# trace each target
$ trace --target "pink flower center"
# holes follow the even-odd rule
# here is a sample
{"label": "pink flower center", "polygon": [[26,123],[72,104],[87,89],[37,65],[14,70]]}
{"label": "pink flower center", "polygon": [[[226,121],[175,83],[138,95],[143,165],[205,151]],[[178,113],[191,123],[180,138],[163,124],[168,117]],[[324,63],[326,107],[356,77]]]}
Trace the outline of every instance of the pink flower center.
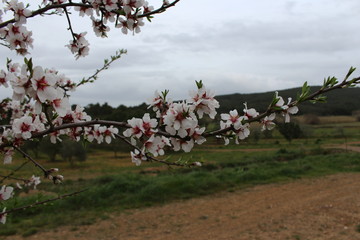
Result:
{"label": "pink flower center", "polygon": [[143,128],[146,130],[150,129],[151,127],[149,122],[144,122],[143,124]]}
{"label": "pink flower center", "polygon": [[137,126],[136,125],[133,129],[133,133],[136,134],[140,133],[141,131],[139,127]]}
{"label": "pink flower center", "polygon": [[54,107],[59,108],[61,104],[61,99],[56,99],[52,101],[54,102],[53,103]]}
{"label": "pink flower center", "polygon": [[230,116],[230,120],[233,124],[234,123],[237,121],[238,117],[239,116]]}
{"label": "pink flower center", "polygon": [[42,92],[46,87],[50,86],[49,85],[45,79],[45,77],[44,75],[41,79],[37,80],[37,90],[41,90]]}
{"label": "pink flower center", "polygon": [[26,132],[30,130],[30,125],[26,124],[27,123],[22,123],[21,128],[20,128],[22,132]]}

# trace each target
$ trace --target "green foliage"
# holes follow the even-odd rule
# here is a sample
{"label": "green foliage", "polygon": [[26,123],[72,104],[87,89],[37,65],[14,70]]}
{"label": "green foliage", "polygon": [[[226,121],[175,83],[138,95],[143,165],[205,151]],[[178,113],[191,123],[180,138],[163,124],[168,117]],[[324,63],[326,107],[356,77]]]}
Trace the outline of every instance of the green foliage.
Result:
{"label": "green foliage", "polygon": [[94,119],[99,119],[117,121],[127,121],[127,120],[132,118],[133,117],[141,117],[145,114],[144,113],[148,112],[148,106],[144,103],[140,105],[132,107],[127,107],[123,105],[119,105],[116,109],[112,107],[106,103],[102,104],[102,106],[98,103],[95,104],[90,104],[85,107],[85,112],[87,112]]}
{"label": "green foliage", "polygon": [[66,139],[62,142],[61,147],[59,151],[59,153],[63,159],[64,161],[68,161],[72,166],[74,165],[74,161],[75,159],[78,161],[85,161],[87,157],[86,151],[82,143],[77,142]]}
{"label": "green foliage", "polygon": [[49,137],[46,137],[42,139],[40,143],[40,147],[39,147],[41,152],[47,155],[49,159],[51,162],[55,162],[56,161],[56,157],[60,152],[61,147],[61,143],[54,144],[50,142],[50,141]]}
{"label": "green foliage", "polygon": [[290,142],[294,139],[299,138],[303,136],[303,133],[299,125],[295,122],[290,122],[288,123],[277,123],[277,128],[281,134],[285,137],[286,140]]}

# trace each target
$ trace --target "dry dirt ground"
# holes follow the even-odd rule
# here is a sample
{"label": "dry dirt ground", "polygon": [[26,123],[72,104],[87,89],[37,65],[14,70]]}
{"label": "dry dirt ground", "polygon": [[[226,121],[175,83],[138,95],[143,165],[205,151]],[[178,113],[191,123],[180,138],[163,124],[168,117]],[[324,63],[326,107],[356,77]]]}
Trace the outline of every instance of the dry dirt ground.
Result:
{"label": "dry dirt ground", "polygon": [[[339,240],[346,239],[353,240],[360,239],[360,173],[347,173],[318,178],[297,180],[289,183],[280,183],[257,186],[232,192],[225,192],[200,198],[174,202],[167,205],[133,210],[123,213],[113,213],[109,219],[100,221],[90,226],[73,227],[69,226],[60,228],[54,231],[36,234],[25,239],[30,240],[49,240],[53,239],[64,240],[143,240],[147,239],[160,240],[178,240],[182,239],[201,240],[225,240],[280,239]],[[12,236],[7,239],[16,240],[23,238]]]}

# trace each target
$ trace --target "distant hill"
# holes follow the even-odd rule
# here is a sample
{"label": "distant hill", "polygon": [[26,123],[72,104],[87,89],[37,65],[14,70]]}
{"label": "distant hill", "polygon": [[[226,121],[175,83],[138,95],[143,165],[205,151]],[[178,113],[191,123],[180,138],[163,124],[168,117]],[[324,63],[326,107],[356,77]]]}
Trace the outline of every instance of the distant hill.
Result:
{"label": "distant hill", "polygon": [[[353,111],[360,110],[360,88],[346,88],[348,89],[335,90],[325,95],[328,97],[327,103],[319,103],[315,104],[309,103],[304,103],[299,106],[299,111],[298,115],[312,113],[320,116],[329,115],[351,115]],[[259,112],[264,112],[272,100],[275,92],[266,92],[265,93],[239,94],[221,95],[216,97],[220,104],[220,109],[216,112],[221,113],[228,113],[230,110],[237,109],[240,113],[244,107],[243,103],[247,102],[249,108],[254,108]],[[120,105],[116,109],[106,103],[102,104],[97,103],[95,104],[90,104],[85,107],[86,112],[95,119],[95,118],[118,121],[125,121],[133,117],[142,117],[144,113],[151,111],[147,108],[147,104],[143,103],[137,106],[131,107]],[[288,97],[296,98],[297,94],[301,92],[301,88],[291,88],[293,89],[282,90],[278,91],[280,97],[281,95],[286,102]],[[320,86],[311,87],[311,92],[318,90]]]}
{"label": "distant hill", "polygon": [[[308,102],[304,103],[299,106],[299,114],[308,114],[310,113],[320,115],[351,115],[353,111],[360,110],[360,88],[345,88],[347,89],[335,90],[326,94],[327,98],[327,103],[319,103],[313,104]],[[243,103],[247,102],[249,108],[254,108],[258,111],[261,112],[265,111],[272,99],[275,93],[274,91],[270,92],[245,94],[239,94],[221,95],[216,97],[220,104],[219,113],[229,112],[231,110],[236,109],[240,112],[243,108]],[[301,92],[301,88],[293,88],[279,91],[279,96],[282,96],[286,102],[288,97],[296,98],[297,94]],[[318,90],[320,86],[311,86],[311,92]]]}

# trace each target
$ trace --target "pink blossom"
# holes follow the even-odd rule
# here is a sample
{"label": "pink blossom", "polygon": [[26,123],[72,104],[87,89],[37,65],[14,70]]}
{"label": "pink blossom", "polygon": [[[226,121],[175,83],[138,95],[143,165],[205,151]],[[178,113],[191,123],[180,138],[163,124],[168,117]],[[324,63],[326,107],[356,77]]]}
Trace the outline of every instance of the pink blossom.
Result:
{"label": "pink blossom", "polygon": [[30,187],[28,186],[33,186],[34,188],[35,190],[38,184],[39,185],[41,182],[40,177],[36,177],[35,175],[31,175],[33,176],[26,182],[25,186]]}
{"label": "pink blossom", "polygon": [[91,142],[94,140],[96,140],[98,144],[102,143],[104,140],[104,134],[106,130],[106,127],[104,126],[100,126],[99,124],[95,124],[93,127],[92,132],[87,135],[87,139]]}
{"label": "pink blossom", "polygon": [[55,99],[57,95],[57,90],[55,89],[56,79],[52,73],[48,73],[44,72],[43,68],[39,66],[36,66],[33,71],[33,76],[31,80],[32,86],[36,93],[37,98],[43,103],[47,100],[51,101]]}
{"label": "pink blossom", "polygon": [[3,225],[4,224],[6,223],[6,219],[7,215],[5,212],[6,211],[6,207],[4,207],[2,213],[0,213],[0,221]]}
{"label": "pink blossom", "polygon": [[180,139],[175,138],[171,138],[171,142],[173,146],[174,151],[178,151],[182,149],[185,152],[190,152],[194,146],[194,140],[192,139],[188,141],[187,141]]}
{"label": "pink blossom", "polygon": [[131,156],[132,162],[136,164],[136,166],[140,166],[142,161],[146,161],[147,159],[147,157],[142,153],[136,149],[132,152],[130,152]]}
{"label": "pink blossom", "polygon": [[75,11],[79,11],[79,16],[84,17],[85,15],[89,16],[93,16],[93,10],[92,8],[84,7],[75,6],[74,9]]}
{"label": "pink blossom", "polygon": [[154,10],[154,7],[153,6],[149,6],[149,5],[148,1],[144,1],[143,3],[144,13],[146,13],[150,12]]}
{"label": "pink blossom", "polygon": [[249,130],[250,125],[247,123],[243,125],[241,125],[237,130],[236,128],[235,133],[237,137],[235,140],[237,144],[238,143],[238,139],[243,140],[249,136],[250,134],[250,128]]}
{"label": "pink blossom", "polygon": [[123,135],[126,137],[130,137],[135,136],[133,137],[139,138],[141,137],[143,133],[141,129],[142,127],[142,120],[138,118],[134,118],[134,117],[126,122],[132,127],[127,129],[123,132]]}
{"label": "pink blossom", "polygon": [[239,129],[240,128],[242,124],[242,120],[244,120],[244,116],[239,116],[239,115],[236,109],[231,111],[230,110],[229,114],[221,114],[221,120],[225,121],[223,122],[221,121],[220,123],[221,129],[228,128],[226,127],[234,126],[235,129]]}
{"label": "pink blossom", "polygon": [[0,200],[7,200],[13,196],[13,192],[14,188],[10,186],[3,185],[1,189],[0,190]]}
{"label": "pink blossom", "polygon": [[262,125],[262,126],[261,130],[263,131],[267,129],[267,130],[271,130],[275,127],[275,123],[272,121],[275,119],[276,115],[277,114],[273,113],[268,116],[267,116],[261,121]]}
{"label": "pink blossom", "polygon": [[139,138],[144,135],[148,137],[149,137],[155,133],[156,131],[155,129],[157,125],[157,120],[155,119],[151,119],[149,113],[145,113],[142,119],[137,118],[133,118],[127,121],[131,128],[129,128],[122,133],[126,137],[130,137],[135,136],[133,137]]}
{"label": "pink blossom", "polygon": [[206,87],[202,86],[202,87],[197,90],[199,91],[191,91],[190,94],[191,98],[189,101],[193,106],[193,107],[199,116],[199,118],[202,118],[204,113],[209,115],[210,118],[214,119],[216,114],[217,114],[216,109],[220,107],[219,103],[214,97],[215,94],[204,88]]}
{"label": "pink blossom", "polygon": [[144,4],[144,0],[124,0],[122,1],[124,6],[123,5],[123,9],[128,16],[131,12],[132,11],[143,6]]}
{"label": "pink blossom", "polygon": [[291,104],[292,99],[290,98],[288,98],[288,102],[285,106],[285,102],[281,96],[278,96],[278,92],[276,92],[276,97],[278,100],[276,104],[275,105],[276,107],[280,107],[282,110],[282,114],[285,118],[285,123],[291,122],[290,121],[290,114],[296,114],[298,111],[299,110],[297,106],[290,106]]}
{"label": "pink blossom", "polygon": [[16,50],[18,54],[24,55],[27,53],[27,49],[30,47],[32,48],[33,39],[32,38],[32,32],[27,30],[26,27],[17,23],[13,24],[9,23],[7,26],[7,29],[4,30],[3,35],[5,32],[5,39],[9,44],[9,48],[12,50]]}
{"label": "pink blossom", "polygon": [[292,99],[290,98],[288,98],[288,105],[284,105],[283,108],[283,113],[282,113],[285,118],[285,122],[287,123],[290,122],[290,114],[296,114],[298,111],[299,110],[297,106],[293,106],[289,107],[290,104]]}
{"label": "pink blossom", "polygon": [[5,71],[1,70],[0,73],[0,86],[2,85],[7,88],[9,86],[7,82],[6,75]]}
{"label": "pink blossom", "polygon": [[165,110],[167,110],[168,106],[169,106],[168,103],[172,104],[171,103],[171,100],[168,99],[167,102],[165,98],[166,97],[167,91],[164,92],[165,96],[164,96],[158,93],[160,92],[156,91],[155,90],[154,96],[153,98],[148,100],[150,104],[148,108],[152,108],[152,110],[156,113],[156,117],[160,118]]}
{"label": "pink blossom", "polygon": [[12,128],[16,137],[21,138],[26,140],[27,139],[31,138],[31,132],[35,131],[35,126],[33,125],[33,121],[32,117],[28,116],[23,116],[23,117],[15,119],[13,123]]}
{"label": "pink blossom", "polygon": [[115,134],[118,134],[119,130],[118,129],[113,127],[114,126],[111,126],[106,128],[103,134],[104,134],[105,142],[109,144],[111,143],[112,138],[115,138]]}
{"label": "pink blossom", "polygon": [[54,109],[58,114],[58,115],[62,117],[66,115],[67,113],[71,108],[68,97],[64,97],[64,92],[62,89],[58,88],[57,90],[57,94],[56,98],[51,101],[51,103]]}
{"label": "pink blossom", "polygon": [[75,54],[76,59],[78,59],[80,57],[84,57],[88,55],[89,51],[89,43],[85,38],[84,36],[88,33],[86,32],[82,32],[82,33],[74,35],[75,39],[70,41],[70,44],[66,45],[66,47],[68,47],[73,54]]}
{"label": "pink blossom", "polygon": [[156,157],[160,155],[164,155],[165,154],[164,149],[165,146],[171,146],[169,139],[163,136],[156,136],[152,135],[146,142],[144,145],[145,149],[147,150]]}
{"label": "pink blossom", "polygon": [[256,117],[260,114],[253,108],[248,109],[247,104],[248,103],[244,103],[245,109],[243,110],[245,115],[247,119],[255,118]]}
{"label": "pink blossom", "polygon": [[110,28],[104,24],[102,20],[95,19],[94,17],[91,17],[92,21],[92,24],[94,32],[97,37],[107,37],[107,32],[111,31],[110,30]]}
{"label": "pink blossom", "polygon": [[6,9],[10,10],[14,12],[14,20],[21,24],[26,23],[26,17],[29,17],[31,14],[31,12],[28,8],[27,10],[24,6],[24,3],[22,2],[19,3],[18,0],[11,0],[9,3],[8,1],[8,5]]}
{"label": "pink blossom", "polygon": [[4,154],[4,158],[3,163],[6,164],[10,164],[12,161],[12,157],[14,154],[14,149],[12,147],[8,147],[3,149]]}
{"label": "pink blossom", "polygon": [[184,102],[180,103],[173,103],[169,108],[166,113],[166,114],[163,115],[163,122],[166,126],[165,127],[166,132],[171,133],[169,134],[174,135],[178,134],[180,137],[185,138],[188,134],[188,130],[195,128],[198,124],[196,117],[189,107],[190,106],[185,103],[187,102]]}
{"label": "pink blossom", "polygon": [[60,142],[62,142],[62,139],[59,137],[65,133],[65,131],[64,130],[60,130],[58,131],[51,132],[49,135],[50,137],[50,142],[54,144],[55,144],[59,141]]}

